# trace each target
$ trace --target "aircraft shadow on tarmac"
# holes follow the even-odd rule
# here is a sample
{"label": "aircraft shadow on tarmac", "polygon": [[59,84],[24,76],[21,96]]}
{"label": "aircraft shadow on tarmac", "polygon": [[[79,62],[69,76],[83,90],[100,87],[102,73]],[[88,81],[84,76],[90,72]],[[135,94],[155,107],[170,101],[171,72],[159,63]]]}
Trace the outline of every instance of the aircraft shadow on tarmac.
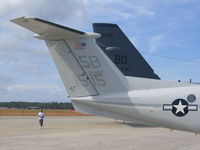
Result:
{"label": "aircraft shadow on tarmac", "polygon": [[148,124],[138,123],[133,122],[129,122],[123,121],[125,122],[116,122],[120,124],[124,124],[131,127],[136,127],[149,128],[154,128],[159,126],[157,126]]}

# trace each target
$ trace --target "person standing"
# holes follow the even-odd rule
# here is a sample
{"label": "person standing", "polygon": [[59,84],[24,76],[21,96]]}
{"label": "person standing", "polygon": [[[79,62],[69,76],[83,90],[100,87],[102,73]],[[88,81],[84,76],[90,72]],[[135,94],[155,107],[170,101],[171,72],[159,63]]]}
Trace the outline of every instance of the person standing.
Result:
{"label": "person standing", "polygon": [[39,113],[38,114],[39,121],[40,127],[43,127],[43,122],[45,115],[42,109],[41,109]]}

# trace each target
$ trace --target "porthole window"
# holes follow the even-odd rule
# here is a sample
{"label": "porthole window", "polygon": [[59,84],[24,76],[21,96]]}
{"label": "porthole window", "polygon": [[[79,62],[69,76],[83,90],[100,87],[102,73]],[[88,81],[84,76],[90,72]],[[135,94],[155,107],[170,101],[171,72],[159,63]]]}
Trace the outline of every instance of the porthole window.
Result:
{"label": "porthole window", "polygon": [[191,94],[187,96],[187,98],[188,102],[192,103],[195,102],[196,98],[197,97],[193,94]]}

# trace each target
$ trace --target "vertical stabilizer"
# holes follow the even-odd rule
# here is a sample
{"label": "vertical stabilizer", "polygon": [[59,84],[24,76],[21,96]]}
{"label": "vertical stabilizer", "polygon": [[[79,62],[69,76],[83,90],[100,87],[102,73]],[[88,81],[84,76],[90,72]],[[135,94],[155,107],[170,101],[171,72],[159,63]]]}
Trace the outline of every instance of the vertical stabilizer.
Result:
{"label": "vertical stabilizer", "polygon": [[27,18],[21,17],[11,21],[36,33],[35,38],[41,39],[45,41],[47,46],[56,65],[56,67],[62,79],[70,97],[78,97],[100,95],[126,91],[128,90],[128,85],[127,80],[124,76],[112,62],[105,54],[95,42],[95,38],[99,38],[101,36],[96,33],[86,33],[43,20],[36,18]]}
{"label": "vertical stabilizer", "polygon": [[130,76],[155,79],[161,79],[154,72],[154,71],[151,67],[137,50],[135,47],[126,36],[122,31],[116,24],[100,23],[94,23],[93,26],[94,32],[98,33],[102,35],[100,38],[96,39],[96,42],[106,54],[116,65],[122,72],[125,76]]}

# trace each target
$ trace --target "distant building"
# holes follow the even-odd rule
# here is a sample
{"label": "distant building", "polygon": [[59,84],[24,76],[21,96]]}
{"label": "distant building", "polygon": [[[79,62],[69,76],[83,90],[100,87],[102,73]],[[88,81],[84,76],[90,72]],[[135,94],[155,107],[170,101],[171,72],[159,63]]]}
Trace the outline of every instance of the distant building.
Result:
{"label": "distant building", "polygon": [[28,107],[29,111],[31,109],[40,109],[40,107],[34,106],[30,106]]}

